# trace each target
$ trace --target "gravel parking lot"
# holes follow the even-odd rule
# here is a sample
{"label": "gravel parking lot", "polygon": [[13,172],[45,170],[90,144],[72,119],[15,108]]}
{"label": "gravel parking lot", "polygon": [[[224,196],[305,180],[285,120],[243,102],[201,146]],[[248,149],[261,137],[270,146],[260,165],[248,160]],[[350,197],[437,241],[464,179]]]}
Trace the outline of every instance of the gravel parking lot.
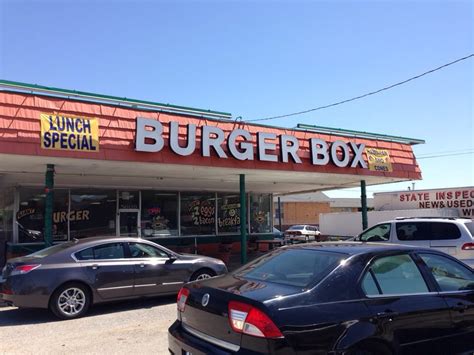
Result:
{"label": "gravel parking lot", "polygon": [[167,330],[176,318],[176,296],[169,297],[128,301],[120,303],[98,305],[91,308],[87,316],[76,320],[64,321],[59,321],[46,310],[30,309],[19,309],[11,307],[0,307],[0,354],[112,354],[167,354]]}

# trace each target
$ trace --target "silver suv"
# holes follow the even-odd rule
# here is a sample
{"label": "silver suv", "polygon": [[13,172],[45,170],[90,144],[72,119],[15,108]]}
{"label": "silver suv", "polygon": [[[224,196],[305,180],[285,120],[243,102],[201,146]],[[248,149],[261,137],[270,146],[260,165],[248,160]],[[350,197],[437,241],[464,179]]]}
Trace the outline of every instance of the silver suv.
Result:
{"label": "silver suv", "polygon": [[412,218],[398,218],[394,220],[379,223],[358,235],[355,239],[361,241],[384,242],[411,245],[438,249],[455,257],[474,268],[474,222],[472,219],[451,217],[447,218],[438,217],[434,218],[422,217],[414,217]]}

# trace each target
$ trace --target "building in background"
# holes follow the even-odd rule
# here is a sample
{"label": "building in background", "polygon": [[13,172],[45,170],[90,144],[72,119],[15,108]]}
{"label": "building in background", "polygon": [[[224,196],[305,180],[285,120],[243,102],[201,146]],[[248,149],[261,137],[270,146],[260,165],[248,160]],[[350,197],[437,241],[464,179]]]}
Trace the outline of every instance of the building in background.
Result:
{"label": "building in background", "polygon": [[[319,226],[319,216],[323,213],[348,212],[354,212],[361,211],[361,200],[358,198],[330,198],[322,192],[314,192],[310,193],[306,193],[280,196],[274,196],[273,200],[275,213],[274,224],[276,228],[280,228],[280,210],[278,206],[278,197],[280,198],[281,216],[281,227],[282,232],[292,225],[305,224]],[[373,198],[367,198],[367,204],[369,210],[373,209]]]}
{"label": "building in background", "polygon": [[377,193],[374,194],[374,206],[377,211],[400,210],[413,210],[420,209],[424,210],[449,209],[453,209],[457,211],[457,215],[461,217],[474,218],[474,186],[469,187],[447,188],[391,192]]}
{"label": "building in background", "polygon": [[[398,218],[415,217],[445,217],[452,218],[457,217],[470,218],[474,218],[474,187],[461,187],[457,188],[448,188],[438,189],[401,191],[378,193],[374,193],[373,204],[374,210],[368,213],[368,228],[378,223]],[[321,213],[320,218],[320,228],[322,233],[327,235],[348,237],[357,235],[363,230],[361,222],[361,212],[340,212],[338,213]]]}

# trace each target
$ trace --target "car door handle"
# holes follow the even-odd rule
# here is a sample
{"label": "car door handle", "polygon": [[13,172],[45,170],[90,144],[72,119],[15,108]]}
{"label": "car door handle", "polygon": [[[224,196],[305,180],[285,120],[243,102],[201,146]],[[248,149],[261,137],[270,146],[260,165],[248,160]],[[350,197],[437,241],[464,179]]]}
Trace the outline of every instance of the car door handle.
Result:
{"label": "car door handle", "polygon": [[398,316],[400,314],[397,312],[392,311],[388,310],[385,310],[387,311],[379,312],[377,313],[375,318],[378,319],[387,319],[390,321],[394,320],[392,319]]}
{"label": "car door handle", "polygon": [[464,312],[468,307],[468,305],[460,302],[450,308],[455,311]]}
{"label": "car door handle", "polygon": [[99,265],[98,264],[94,264],[90,267],[94,270],[95,270],[99,269]]}
{"label": "car door handle", "polygon": [[144,268],[146,266],[144,265],[146,264],[142,263],[138,265],[140,268]]}

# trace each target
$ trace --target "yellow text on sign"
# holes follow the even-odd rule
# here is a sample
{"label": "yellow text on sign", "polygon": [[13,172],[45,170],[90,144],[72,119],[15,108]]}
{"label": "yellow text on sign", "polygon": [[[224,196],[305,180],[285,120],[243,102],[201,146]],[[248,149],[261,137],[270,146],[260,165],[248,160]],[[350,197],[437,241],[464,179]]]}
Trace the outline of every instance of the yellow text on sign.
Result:
{"label": "yellow text on sign", "polygon": [[41,114],[41,146],[43,149],[64,150],[90,152],[99,152],[99,131],[97,118],[90,118],[76,117],[57,114]]}

